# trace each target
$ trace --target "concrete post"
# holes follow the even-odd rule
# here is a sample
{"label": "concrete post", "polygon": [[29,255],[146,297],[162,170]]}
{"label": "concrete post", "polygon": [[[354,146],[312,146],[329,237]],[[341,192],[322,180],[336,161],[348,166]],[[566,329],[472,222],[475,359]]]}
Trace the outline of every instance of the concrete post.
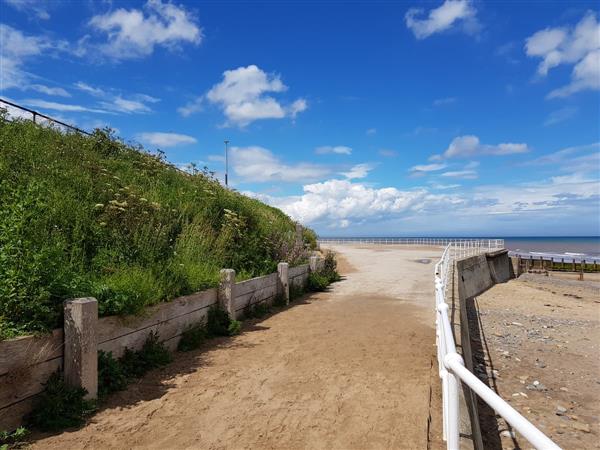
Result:
{"label": "concrete post", "polygon": [[317,270],[318,256],[311,256],[309,259],[309,271],[312,272],[316,272]]}
{"label": "concrete post", "polygon": [[280,262],[277,267],[278,273],[278,294],[282,295],[285,301],[285,305],[289,304],[289,298],[290,300],[289,291],[289,264],[285,262]]}
{"label": "concrete post", "polygon": [[303,243],[303,228],[301,224],[300,223],[296,223],[296,241],[297,245],[302,245]]}
{"label": "concrete post", "polygon": [[235,306],[234,302],[235,298],[235,284],[236,272],[232,269],[222,269],[220,272],[220,282],[218,292],[218,300],[220,305],[229,315],[231,319],[236,319],[235,314]]}
{"label": "concrete post", "polygon": [[98,313],[97,300],[93,298],[80,298],[66,301],[64,305],[64,374],[65,382],[69,385],[83,388],[87,391],[86,398],[92,399],[97,397],[98,380],[97,365],[97,331]]}

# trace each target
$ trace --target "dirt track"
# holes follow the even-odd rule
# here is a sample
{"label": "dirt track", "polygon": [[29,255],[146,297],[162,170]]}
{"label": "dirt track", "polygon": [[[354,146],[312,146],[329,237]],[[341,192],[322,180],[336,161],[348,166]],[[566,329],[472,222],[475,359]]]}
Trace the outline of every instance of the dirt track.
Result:
{"label": "dirt track", "polygon": [[41,438],[33,445],[37,448],[305,448],[427,448],[428,434],[431,448],[439,448],[439,393],[435,362],[432,270],[439,251],[430,249],[336,247],[344,256],[340,269],[347,277],[329,292],[306,297],[289,308],[262,321],[246,322],[242,335],[212,342],[198,351],[177,355],[175,362],[164,369],[152,372],[126,391],[112,396],[106,406],[84,428]]}

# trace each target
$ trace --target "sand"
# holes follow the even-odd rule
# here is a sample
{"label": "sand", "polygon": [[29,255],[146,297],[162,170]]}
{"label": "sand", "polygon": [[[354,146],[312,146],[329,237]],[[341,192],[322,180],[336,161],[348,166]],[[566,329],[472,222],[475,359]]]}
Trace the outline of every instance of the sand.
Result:
{"label": "sand", "polygon": [[[563,448],[578,449],[600,448],[600,283],[592,281],[578,281],[560,276],[525,274],[517,279],[495,286],[477,298],[476,304],[480,312],[481,342],[479,375],[493,387],[519,411]],[[505,422],[492,417],[493,423],[500,431],[488,437],[495,448],[529,448],[527,441],[517,434],[513,439]]]}
{"label": "sand", "polygon": [[174,362],[164,369],[153,371],[123,392],[114,394],[103,408],[84,427],[52,436],[38,436],[33,448],[55,449],[76,448],[202,448],[207,449],[238,448],[333,448],[337,449],[366,448],[441,448],[440,429],[441,406],[435,354],[433,266],[442,249],[372,246],[333,246],[341,255],[340,270],[346,277],[328,292],[306,296],[288,308],[263,320],[246,321],[241,335],[213,341],[197,351],[177,354]]}

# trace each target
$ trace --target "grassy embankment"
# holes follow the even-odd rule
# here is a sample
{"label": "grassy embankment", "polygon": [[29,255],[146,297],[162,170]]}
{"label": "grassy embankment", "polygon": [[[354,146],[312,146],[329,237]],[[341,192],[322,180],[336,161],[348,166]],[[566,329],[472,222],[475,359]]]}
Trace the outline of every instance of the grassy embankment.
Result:
{"label": "grassy embankment", "polygon": [[295,223],[281,211],[233,191],[225,189],[205,171],[187,175],[166,164],[161,154],[153,155],[114,138],[109,132],[97,130],[92,137],[40,127],[28,121],[7,122],[2,115],[0,119],[0,339],[32,332],[42,332],[61,325],[62,303],[67,298],[90,296],[98,298],[100,315],[136,314],[146,306],[217,285],[219,269],[234,268],[242,279],[274,272],[279,261],[298,263],[305,258],[305,249],[315,244],[315,234],[305,229],[303,245],[295,245]]}

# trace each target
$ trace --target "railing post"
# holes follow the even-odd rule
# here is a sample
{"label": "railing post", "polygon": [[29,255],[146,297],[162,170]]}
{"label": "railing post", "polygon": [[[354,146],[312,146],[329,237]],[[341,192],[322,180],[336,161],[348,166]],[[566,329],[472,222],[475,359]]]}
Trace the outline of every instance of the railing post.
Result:
{"label": "railing post", "polygon": [[318,260],[318,256],[311,256],[309,259],[309,268],[310,272],[316,272],[317,270]]}
{"label": "railing post", "polygon": [[218,292],[218,301],[222,309],[228,313],[231,319],[236,319],[235,312],[235,284],[236,272],[232,269],[221,269],[220,274],[220,282]]}
{"label": "railing post", "polygon": [[68,300],[64,303],[64,380],[69,385],[87,390],[86,398],[93,399],[97,397],[98,380],[97,363],[97,336],[98,308],[96,299],[91,297]]}
{"label": "railing post", "polygon": [[278,294],[282,295],[285,301],[285,305],[289,304],[289,279],[288,275],[289,271],[289,266],[287,262],[280,262],[277,267],[278,271]]}

